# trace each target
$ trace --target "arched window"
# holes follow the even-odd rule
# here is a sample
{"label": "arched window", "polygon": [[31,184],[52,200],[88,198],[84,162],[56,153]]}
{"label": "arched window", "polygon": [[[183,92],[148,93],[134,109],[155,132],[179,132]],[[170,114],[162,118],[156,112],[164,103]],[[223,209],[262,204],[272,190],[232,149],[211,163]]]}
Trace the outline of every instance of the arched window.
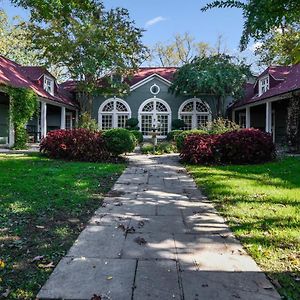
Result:
{"label": "arched window", "polygon": [[98,120],[99,128],[103,130],[113,128],[120,128],[118,127],[124,128],[126,124],[126,120],[131,117],[131,111],[129,106],[124,100],[117,98],[107,99],[104,103],[103,102],[99,109]]}
{"label": "arched window", "polygon": [[146,137],[151,137],[150,133],[154,127],[157,128],[159,138],[160,137],[165,137],[170,130],[171,124],[171,110],[168,104],[164,100],[157,98],[152,98],[147,100],[142,103],[139,109],[139,121],[143,135]]}
{"label": "arched window", "polygon": [[195,98],[187,100],[180,106],[179,111],[179,116],[178,114],[179,119],[182,119],[185,123],[185,130],[196,129],[198,129],[202,127],[207,125],[207,123],[211,121],[212,116],[210,108],[208,104],[200,99]]}

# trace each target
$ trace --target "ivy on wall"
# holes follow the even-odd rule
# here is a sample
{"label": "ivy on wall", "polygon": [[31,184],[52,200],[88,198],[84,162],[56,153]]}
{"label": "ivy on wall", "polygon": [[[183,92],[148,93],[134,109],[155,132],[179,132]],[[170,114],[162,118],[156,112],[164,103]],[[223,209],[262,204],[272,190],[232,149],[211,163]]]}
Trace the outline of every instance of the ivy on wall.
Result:
{"label": "ivy on wall", "polygon": [[295,152],[300,153],[300,96],[294,96],[290,101],[288,108],[287,127],[287,133],[289,149],[291,152]]}
{"label": "ivy on wall", "polygon": [[28,135],[26,130],[26,126],[28,122],[32,117],[37,110],[38,106],[38,98],[36,94],[32,90],[24,88],[17,88],[7,87],[6,90],[7,93],[10,97],[10,117],[14,127],[15,133],[15,140],[14,149],[26,149],[26,144],[28,140]]}

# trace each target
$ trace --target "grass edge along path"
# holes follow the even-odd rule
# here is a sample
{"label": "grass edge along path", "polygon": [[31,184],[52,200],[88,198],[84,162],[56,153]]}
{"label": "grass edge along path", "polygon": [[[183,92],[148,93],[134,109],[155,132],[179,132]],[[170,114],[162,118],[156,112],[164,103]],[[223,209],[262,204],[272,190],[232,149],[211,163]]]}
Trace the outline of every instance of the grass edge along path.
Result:
{"label": "grass edge along path", "polygon": [[264,272],[268,275],[279,292],[286,299],[300,299],[300,157],[286,157],[277,161],[259,165],[221,166],[205,166],[187,165],[186,168],[196,181],[197,185],[215,204],[217,209],[225,218],[238,239],[240,240],[247,251],[255,260]]}
{"label": "grass edge along path", "polygon": [[0,283],[0,298],[4,295],[6,299],[35,299],[36,293],[45,282],[60,259],[64,256],[96,209],[101,205],[103,195],[108,192],[116,180],[125,168],[125,164],[95,163],[71,162],[48,159],[37,154],[31,155],[5,155],[0,155]]}

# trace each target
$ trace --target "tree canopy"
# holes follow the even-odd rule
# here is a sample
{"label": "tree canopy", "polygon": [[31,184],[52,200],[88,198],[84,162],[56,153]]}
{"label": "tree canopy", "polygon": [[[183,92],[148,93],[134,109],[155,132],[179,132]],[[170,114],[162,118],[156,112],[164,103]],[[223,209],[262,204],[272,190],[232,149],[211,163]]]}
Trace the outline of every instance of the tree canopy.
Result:
{"label": "tree canopy", "polygon": [[152,49],[152,60],[164,67],[180,67],[187,63],[191,62],[194,57],[199,56],[199,57],[213,55],[211,54],[226,53],[226,48],[223,43],[222,36],[219,36],[215,46],[212,46],[207,43],[199,41],[200,42],[196,41],[194,37],[187,32],[183,34],[175,34],[171,41],[167,43],[158,42]]}
{"label": "tree canopy", "polygon": [[130,18],[128,10],[121,8],[106,10],[103,5],[104,4],[93,1],[93,10],[89,5],[88,8],[79,6],[80,1],[73,1],[75,6],[62,7],[62,13],[59,13],[52,18],[48,17],[41,22],[32,18],[32,22],[28,27],[32,43],[31,45],[32,49],[38,49],[40,57],[43,57],[48,65],[53,65],[65,68],[69,73],[73,79],[78,81],[78,90],[83,96],[79,99],[89,99],[82,101],[82,110],[90,113],[92,108],[92,95],[98,92],[103,94],[107,93],[120,94],[126,92],[126,87],[116,77],[110,75],[126,76],[131,71],[135,69],[143,62],[147,55],[147,50],[142,43],[141,39],[143,31],[135,26],[135,24]]}
{"label": "tree canopy", "polygon": [[250,38],[254,38],[256,40],[263,38],[269,31],[287,24],[291,25],[295,22],[299,22],[300,0],[247,0],[243,1],[233,0],[218,0],[210,3],[203,7],[201,11],[206,11],[213,8],[239,8],[243,10],[244,23],[243,28],[243,33],[240,42],[241,50],[245,50],[249,42]]}
{"label": "tree canopy", "polygon": [[218,54],[207,57],[197,57],[192,60],[192,62],[187,64],[182,67],[175,73],[173,82],[170,90],[177,95],[182,95],[200,97],[204,95],[210,95],[214,97],[215,101],[217,114],[221,116],[224,111],[224,99],[229,96],[233,97],[235,99],[239,99],[243,96],[244,86],[247,80],[251,75],[250,68],[244,61],[225,54]]}
{"label": "tree canopy", "polygon": [[268,66],[273,65],[288,65],[300,62],[300,22],[291,26],[286,26],[279,30],[272,30],[266,37],[262,39],[260,44],[255,50],[255,54],[259,57],[259,61],[260,65]]}
{"label": "tree canopy", "polygon": [[42,62],[37,58],[37,50],[26,51],[31,42],[28,36],[28,31],[23,27],[24,21],[18,16],[14,17],[13,19],[9,19],[5,11],[0,8],[0,54],[10,59],[15,61],[20,64],[27,65],[34,65]]}

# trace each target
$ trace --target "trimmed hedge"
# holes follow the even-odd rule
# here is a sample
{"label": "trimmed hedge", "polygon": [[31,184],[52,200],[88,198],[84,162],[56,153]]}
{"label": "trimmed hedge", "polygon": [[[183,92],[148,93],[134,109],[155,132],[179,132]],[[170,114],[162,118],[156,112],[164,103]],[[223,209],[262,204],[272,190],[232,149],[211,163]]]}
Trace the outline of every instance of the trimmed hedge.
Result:
{"label": "trimmed hedge", "polygon": [[269,161],[276,157],[275,147],[270,134],[260,131],[261,130],[250,128],[252,129],[245,129],[218,134],[213,135],[207,134],[198,135],[194,134],[186,137],[184,142],[184,146],[180,154],[181,159],[186,162],[196,164],[250,164],[261,163]]}
{"label": "trimmed hedge", "polygon": [[167,138],[165,138],[169,141],[176,141],[176,137],[184,131],[182,130],[174,130],[170,131],[167,135]]}
{"label": "trimmed hedge", "polygon": [[113,129],[110,129],[103,132],[103,137],[106,143],[106,146],[109,152],[116,156],[120,155],[120,154],[132,152],[134,150],[136,142],[135,136],[129,130],[122,128],[117,128]]}
{"label": "trimmed hedge", "polygon": [[141,132],[137,130],[129,130],[130,133],[134,136],[135,140],[135,144],[137,145],[143,142],[143,136],[142,132]]}
{"label": "trimmed hedge", "polygon": [[40,144],[40,151],[48,156],[48,157],[61,159],[81,161],[88,161],[92,162],[101,161],[106,161],[110,159],[110,154],[106,146],[106,143],[101,133],[100,132],[96,132],[81,128],[82,129],[64,130],[58,130],[50,131],[45,138],[43,138]]}

